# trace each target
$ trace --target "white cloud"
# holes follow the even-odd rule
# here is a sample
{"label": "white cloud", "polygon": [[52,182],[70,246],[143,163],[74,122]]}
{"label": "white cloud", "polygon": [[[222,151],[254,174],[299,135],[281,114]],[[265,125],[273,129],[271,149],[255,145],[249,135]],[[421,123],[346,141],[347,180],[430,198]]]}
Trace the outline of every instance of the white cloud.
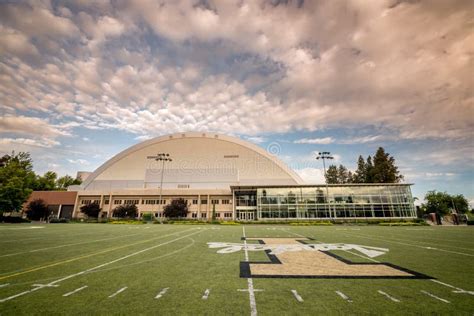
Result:
{"label": "white cloud", "polygon": [[0,145],[4,145],[11,146],[12,144],[16,144],[29,146],[38,147],[49,148],[60,145],[61,144],[57,141],[49,139],[43,139],[39,140],[39,139],[17,138],[4,138],[0,139]]}
{"label": "white cloud", "polygon": [[324,184],[325,182],[324,172],[322,169],[312,168],[308,167],[308,168],[299,169],[295,169],[296,173],[307,183],[314,184]]}
{"label": "white cloud", "polygon": [[329,144],[334,142],[334,139],[331,137],[327,137],[323,138],[311,138],[313,139],[305,138],[299,139],[294,141],[294,143],[299,144]]}
{"label": "white cloud", "polygon": [[252,136],[250,137],[246,137],[247,140],[254,143],[259,144],[260,144],[267,141],[267,138],[259,136]]}
{"label": "white cloud", "polygon": [[90,162],[86,160],[82,159],[67,159],[68,162],[72,164],[77,164],[83,166],[89,166],[90,164]]}

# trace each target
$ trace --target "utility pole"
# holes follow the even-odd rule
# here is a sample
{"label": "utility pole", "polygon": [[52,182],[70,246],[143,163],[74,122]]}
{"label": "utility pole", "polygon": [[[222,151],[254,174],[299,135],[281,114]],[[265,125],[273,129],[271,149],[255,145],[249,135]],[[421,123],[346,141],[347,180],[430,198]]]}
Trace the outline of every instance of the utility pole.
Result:
{"label": "utility pole", "polygon": [[147,156],[147,159],[153,159],[156,161],[160,161],[162,162],[161,171],[160,191],[159,198],[159,210],[158,210],[160,217],[160,221],[161,225],[163,222],[162,201],[162,190],[163,184],[164,166],[165,162],[171,162],[172,160],[170,157],[169,153],[159,153],[155,156]]}
{"label": "utility pole", "polygon": [[[317,160],[321,159],[323,162],[324,173],[326,186],[326,194],[329,211],[329,213],[331,213],[331,209],[329,201],[328,181],[327,178],[325,163],[326,158],[327,159],[330,160],[335,158],[331,156],[330,152],[319,152],[317,157],[316,158]],[[334,209],[333,212],[333,217],[336,218],[336,213]]]}

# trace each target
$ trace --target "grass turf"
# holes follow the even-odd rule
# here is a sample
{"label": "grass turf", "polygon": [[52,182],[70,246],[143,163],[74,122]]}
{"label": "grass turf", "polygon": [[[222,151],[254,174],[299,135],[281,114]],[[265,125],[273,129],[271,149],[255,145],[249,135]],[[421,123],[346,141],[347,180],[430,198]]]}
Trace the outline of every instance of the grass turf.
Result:
{"label": "grass turf", "polygon": [[[37,288],[34,284],[55,284],[0,303],[0,315],[62,314],[235,314],[250,314],[249,294],[237,289],[247,289],[247,280],[239,277],[239,262],[244,260],[244,251],[218,255],[217,249],[208,249],[207,242],[229,242],[242,243],[243,226],[233,226],[62,224],[38,225],[23,224],[19,225],[0,225],[0,300]],[[455,293],[452,288],[425,279],[274,279],[254,278],[254,288],[263,290],[255,293],[257,312],[262,315],[289,314],[410,314],[441,314],[472,315],[474,311],[474,296],[466,293]],[[302,235],[326,243],[346,243],[389,248],[389,252],[376,258],[432,277],[447,284],[466,290],[474,291],[472,269],[474,262],[474,230],[470,227],[398,227],[334,226],[329,227],[245,225],[246,237],[298,237]],[[269,261],[264,252],[249,252],[250,261]],[[370,262],[353,254],[337,251],[338,255],[355,262]],[[344,292],[353,302],[342,299],[335,291]],[[297,301],[292,292],[293,288],[303,298],[304,302]],[[382,291],[399,300],[395,302],[377,292]],[[422,292],[422,290],[450,302],[445,303]],[[84,286],[88,287],[67,297],[62,296]],[[159,300],[154,297],[166,287],[167,291]],[[201,299],[206,289],[210,289],[209,299]],[[112,298],[108,297],[124,287],[128,288]],[[92,268],[96,268],[82,274],[78,273]],[[62,281],[56,281],[68,276],[73,276]]]}

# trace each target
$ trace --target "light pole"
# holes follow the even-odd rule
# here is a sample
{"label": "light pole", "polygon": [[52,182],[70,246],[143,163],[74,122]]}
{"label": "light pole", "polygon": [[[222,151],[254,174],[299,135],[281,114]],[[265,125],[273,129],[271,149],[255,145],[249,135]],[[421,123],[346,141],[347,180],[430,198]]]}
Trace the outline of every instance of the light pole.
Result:
{"label": "light pole", "polygon": [[163,184],[164,166],[165,162],[170,162],[173,160],[172,159],[168,153],[159,153],[155,156],[148,156],[147,159],[153,159],[156,161],[162,161],[161,175],[160,186],[159,203],[159,207],[160,223],[162,224],[163,222],[162,217],[163,219],[162,206],[162,188]]}
{"label": "light pole", "polygon": [[[335,158],[331,156],[330,152],[319,152],[317,157],[316,158],[317,160],[321,159],[323,162],[324,173],[326,186],[326,191],[327,201],[330,214],[331,212],[331,210],[329,200],[328,184],[326,172],[325,161],[326,159],[330,160]],[[334,209],[333,212],[333,217],[336,218],[336,214]]]}

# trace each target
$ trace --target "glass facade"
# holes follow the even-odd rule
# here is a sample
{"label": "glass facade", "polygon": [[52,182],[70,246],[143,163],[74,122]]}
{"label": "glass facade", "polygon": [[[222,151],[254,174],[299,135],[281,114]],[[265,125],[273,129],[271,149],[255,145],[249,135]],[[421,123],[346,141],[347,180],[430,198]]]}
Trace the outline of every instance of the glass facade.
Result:
{"label": "glass facade", "polygon": [[248,206],[255,206],[255,219],[312,219],[353,218],[411,218],[416,216],[415,210],[411,193],[410,185],[347,185],[327,186],[315,186],[269,187],[257,187],[252,190],[248,188],[234,189],[236,200],[236,212],[238,216],[240,210],[249,211]]}

